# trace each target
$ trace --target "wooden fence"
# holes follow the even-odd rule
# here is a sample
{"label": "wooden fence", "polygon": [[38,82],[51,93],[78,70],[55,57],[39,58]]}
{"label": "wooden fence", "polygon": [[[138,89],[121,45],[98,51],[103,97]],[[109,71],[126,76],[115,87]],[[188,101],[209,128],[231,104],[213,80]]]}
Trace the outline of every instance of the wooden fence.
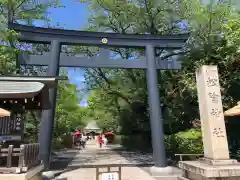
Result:
{"label": "wooden fence", "polygon": [[1,148],[1,144],[0,147],[0,173],[18,173],[25,172],[29,169],[39,164],[40,164],[39,155],[39,145],[38,143],[35,143],[31,144],[26,144],[20,145],[20,148],[14,148],[14,146],[10,144],[8,148]]}

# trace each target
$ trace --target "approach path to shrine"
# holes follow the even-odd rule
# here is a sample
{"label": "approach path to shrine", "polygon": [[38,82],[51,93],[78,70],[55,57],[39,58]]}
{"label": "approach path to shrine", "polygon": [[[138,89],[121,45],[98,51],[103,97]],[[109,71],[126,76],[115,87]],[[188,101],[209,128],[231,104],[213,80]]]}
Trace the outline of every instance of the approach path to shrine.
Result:
{"label": "approach path to shrine", "polygon": [[52,163],[52,168],[59,172],[61,169],[61,174],[54,179],[63,180],[96,180],[96,166],[103,165],[122,165],[122,180],[154,180],[149,174],[147,168],[144,167],[153,165],[152,156],[151,154],[145,154],[138,152],[127,151],[119,145],[109,145],[106,147],[101,148],[101,149],[97,147],[95,139],[91,141],[88,141],[87,145],[85,149],[79,151],[73,150],[67,150],[58,152]]}

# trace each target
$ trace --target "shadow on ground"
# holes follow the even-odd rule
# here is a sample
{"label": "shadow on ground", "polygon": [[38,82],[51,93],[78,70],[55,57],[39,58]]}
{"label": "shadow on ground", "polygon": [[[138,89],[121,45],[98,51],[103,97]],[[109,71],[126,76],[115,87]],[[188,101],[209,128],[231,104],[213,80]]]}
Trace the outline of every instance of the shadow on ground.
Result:
{"label": "shadow on ground", "polygon": [[50,170],[62,170],[67,168],[70,163],[74,160],[78,152],[78,150],[71,149],[71,150],[62,151],[58,153],[55,153],[53,159],[50,164]]}
{"label": "shadow on ground", "polygon": [[[128,150],[125,148],[121,146],[109,145],[107,149],[103,149],[99,151],[85,151],[82,153],[76,150],[68,150],[57,153],[54,158],[54,161],[51,162],[51,169],[49,170],[55,171],[59,171],[55,177],[59,176],[60,174],[65,173],[76,170],[80,168],[94,168],[94,169],[98,167],[100,168],[113,167],[138,167],[149,173],[149,167],[153,166],[154,165],[153,161],[153,157],[151,153],[145,153],[138,151],[134,151]],[[114,154],[123,157],[123,160],[119,159],[115,159],[117,161],[111,160],[111,156],[114,156]],[[104,159],[103,163],[99,162],[98,158],[99,158]],[[67,178],[56,178],[59,180],[67,180]],[[124,162],[118,164],[118,160]],[[169,165],[171,164],[170,162]]]}
{"label": "shadow on ground", "polygon": [[111,151],[119,155],[124,158],[130,163],[134,165],[138,165],[142,167],[143,166],[153,165],[153,158],[152,153],[146,153],[138,151],[132,151],[120,146],[118,146],[114,147],[113,145],[109,145],[109,146],[111,149]]}
{"label": "shadow on ground", "polygon": [[[128,161],[132,163],[133,165],[135,164],[140,166],[136,166],[139,167],[144,167],[153,166],[154,164],[153,157],[152,153],[146,152],[140,152],[142,151],[128,149],[122,146],[109,145],[109,146],[111,150],[112,151],[123,157]],[[175,161],[169,158],[167,160],[167,164],[170,166],[177,166],[177,162],[179,161]]]}

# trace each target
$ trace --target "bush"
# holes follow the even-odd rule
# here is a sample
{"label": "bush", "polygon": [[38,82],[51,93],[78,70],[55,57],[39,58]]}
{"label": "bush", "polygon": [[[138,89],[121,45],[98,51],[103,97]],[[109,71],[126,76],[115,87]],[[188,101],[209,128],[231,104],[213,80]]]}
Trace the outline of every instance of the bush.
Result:
{"label": "bush", "polygon": [[63,143],[62,145],[62,140],[59,138],[53,138],[52,143],[52,150],[59,150],[64,148]]}
{"label": "bush", "polygon": [[199,154],[203,153],[203,147],[202,140],[201,131],[197,129],[191,129],[189,130],[184,132],[180,132],[176,134],[170,135],[165,137],[165,144],[166,148],[167,156],[173,158],[171,159],[175,159],[175,155],[173,154]]}
{"label": "bush", "polygon": [[53,138],[52,145],[52,149],[54,150],[58,150],[66,148],[71,148],[72,146],[72,136],[69,134],[65,134],[67,135],[63,135],[59,137],[55,138]]}
{"label": "bush", "polygon": [[[197,129],[190,129],[190,130],[167,136],[165,136],[165,143],[166,153],[168,157],[172,159],[176,159],[175,154],[201,154],[203,153],[203,149],[201,131]],[[143,151],[148,152],[152,151],[151,138],[152,137],[146,134],[139,134],[137,135],[116,135],[114,142],[114,144],[120,144],[124,146],[129,149],[139,150]]]}
{"label": "bush", "polygon": [[151,140],[151,136],[147,135],[149,134],[147,134],[142,133],[144,134],[127,135],[122,135],[121,138],[120,143],[124,146],[129,149],[140,150],[140,151],[147,152],[152,151]]}
{"label": "bush", "polygon": [[112,144],[122,144],[122,136],[120,135],[115,135],[114,142],[113,140]]}

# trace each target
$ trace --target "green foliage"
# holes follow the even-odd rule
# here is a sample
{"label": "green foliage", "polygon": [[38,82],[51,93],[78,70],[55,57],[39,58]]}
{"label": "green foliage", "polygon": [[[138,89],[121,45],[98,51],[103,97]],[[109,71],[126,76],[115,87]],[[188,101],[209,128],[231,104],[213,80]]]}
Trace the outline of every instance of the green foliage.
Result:
{"label": "green foliage", "polygon": [[16,58],[15,57],[18,52],[19,51],[15,49],[10,47],[5,46],[1,46],[0,44],[0,74],[11,74],[16,72],[16,62],[15,62],[12,60]]}
{"label": "green foliage", "polygon": [[16,63],[16,58],[19,52],[18,47],[19,49],[19,44],[17,41],[18,34],[12,30],[7,29],[7,23],[9,22],[20,23],[18,22],[30,24],[35,20],[42,20],[47,21],[46,14],[48,7],[59,7],[59,0],[52,0],[48,2],[44,3],[40,3],[34,0],[0,0],[0,38],[1,42],[0,49],[0,74],[15,74],[19,73],[20,68],[17,62]]}
{"label": "green foliage", "polygon": [[[1,43],[0,48],[0,74],[3,75],[20,74],[20,67],[16,62],[16,58],[21,49],[25,49],[24,45],[17,42],[18,35],[17,33],[7,28],[7,21],[18,23],[19,22],[31,25],[34,20],[38,20],[49,21],[46,17],[47,9],[50,7],[58,8],[61,7],[58,0],[54,0],[40,3],[36,1],[30,0],[0,0],[0,39]],[[68,81],[61,81],[58,86],[56,113],[54,128],[53,143],[53,148],[60,148],[65,146],[69,147],[68,140],[66,140],[71,132],[77,127],[84,124],[81,120],[87,115],[87,109],[79,106],[80,99],[79,97],[79,93],[75,85],[73,85]],[[38,142],[40,120],[41,118],[41,111],[26,111],[24,138],[29,142]],[[30,53],[38,53],[50,50],[49,49],[49,46],[37,45],[33,45]],[[27,75],[43,75],[44,68],[36,68],[32,67],[33,72],[28,73]],[[62,71],[60,72],[66,75],[66,72]]]}
{"label": "green foliage", "polygon": [[87,111],[85,107],[80,107],[79,104],[80,100],[78,96],[78,91],[75,85],[73,85],[66,81],[61,81],[58,86],[58,93],[57,100],[56,113],[55,120],[56,124],[55,125],[54,137],[59,137],[63,135],[68,134],[72,132],[78,127],[85,124],[82,122],[82,118],[86,115]]}
{"label": "green foliage", "polygon": [[149,133],[144,133],[146,134],[139,134],[123,135],[121,137],[121,144],[127,148],[131,150],[136,150],[146,152],[151,152],[152,150],[151,141],[151,137]]}
{"label": "green foliage", "polygon": [[[157,4],[153,4],[154,1],[144,1],[140,0],[132,1],[122,1],[84,0],[90,4],[91,13],[88,30],[93,31],[109,31],[122,33],[145,34],[172,34],[182,32],[191,32],[189,40],[184,48],[185,53],[174,51],[157,50],[156,56],[160,56],[164,59],[173,58],[180,60],[183,62],[181,71],[164,70],[158,73],[159,85],[161,100],[164,106],[162,109],[164,118],[164,128],[166,136],[166,145],[169,152],[176,153],[184,152],[198,153],[202,152],[202,147],[201,142],[196,134],[196,140],[191,137],[191,130],[194,122],[199,122],[199,112],[196,89],[195,72],[196,68],[204,64],[213,64],[218,65],[219,70],[224,109],[231,107],[240,99],[238,91],[239,87],[239,70],[240,66],[239,62],[239,17],[236,6],[232,6],[231,1],[209,1],[208,3],[194,0],[181,0],[161,1]],[[96,118],[101,127],[108,129],[110,124],[113,130],[124,135],[122,139],[122,143],[139,148],[137,139],[141,139],[146,149],[151,147],[149,119],[145,72],[141,70],[128,70],[120,69],[116,70],[100,69],[87,69],[85,75],[87,88],[91,90],[90,105],[91,116]],[[112,48],[111,51],[115,54],[125,59],[131,59],[144,54],[143,50],[139,49],[134,49]],[[84,52],[91,56],[98,53],[98,48],[75,48],[75,52]],[[238,137],[234,135],[228,129],[230,137],[234,136],[234,143]],[[139,138],[139,134],[143,134],[146,133],[144,140]],[[178,132],[188,132],[183,135]]]}
{"label": "green foliage", "polygon": [[165,137],[165,143],[167,155],[173,158],[174,158],[174,154],[202,154],[203,152],[202,139],[201,132],[198,130],[194,129],[190,129],[190,130],[183,132],[178,132],[180,133],[170,135]]}
{"label": "green foliage", "polygon": [[[77,127],[81,126],[85,126],[85,122],[83,120],[86,116],[89,109],[79,106],[79,102],[78,91],[75,85],[70,84],[68,81],[61,81],[58,86],[57,102],[54,128],[53,139],[53,148],[56,149],[62,148],[71,147],[71,132],[74,132]],[[25,124],[25,140],[32,142],[37,142],[38,140],[40,123],[41,115],[41,111],[28,111],[26,115]]]}

